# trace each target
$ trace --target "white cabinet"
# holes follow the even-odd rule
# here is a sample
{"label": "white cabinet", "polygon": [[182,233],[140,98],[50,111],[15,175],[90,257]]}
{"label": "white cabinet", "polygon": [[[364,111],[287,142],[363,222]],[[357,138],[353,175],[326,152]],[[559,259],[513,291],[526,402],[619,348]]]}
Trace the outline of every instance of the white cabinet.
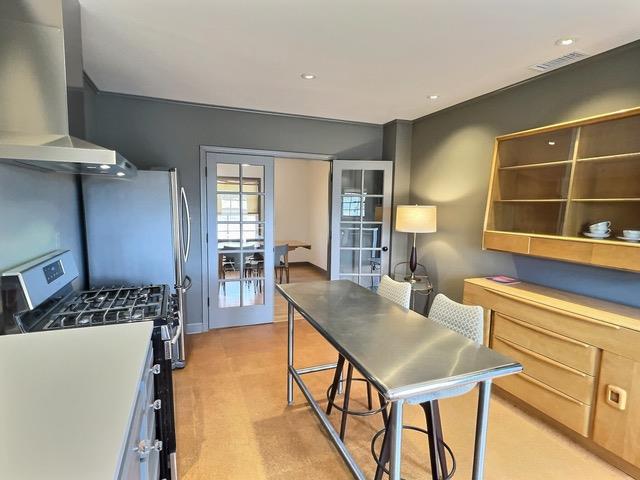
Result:
{"label": "white cabinet", "polygon": [[156,436],[155,412],[162,407],[161,401],[155,399],[154,388],[154,375],[159,373],[159,365],[153,365],[153,355],[150,343],[148,354],[140,384],[133,416],[125,448],[122,465],[119,476],[119,480],[158,480],[159,462],[159,452],[162,447]]}

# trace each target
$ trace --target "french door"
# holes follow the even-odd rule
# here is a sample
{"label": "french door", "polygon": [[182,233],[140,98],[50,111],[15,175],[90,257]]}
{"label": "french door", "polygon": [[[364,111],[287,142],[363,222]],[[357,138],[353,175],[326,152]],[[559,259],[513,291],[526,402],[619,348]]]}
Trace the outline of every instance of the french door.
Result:
{"label": "french door", "polygon": [[348,279],[365,287],[375,289],[378,285],[382,276],[389,271],[389,251],[391,212],[392,162],[386,161],[342,161],[334,160],[332,174],[332,190],[331,279]]}
{"label": "french door", "polygon": [[273,214],[273,158],[268,156],[222,153],[206,151],[207,183],[207,196],[209,299],[209,328],[217,328],[273,322],[274,271]]}

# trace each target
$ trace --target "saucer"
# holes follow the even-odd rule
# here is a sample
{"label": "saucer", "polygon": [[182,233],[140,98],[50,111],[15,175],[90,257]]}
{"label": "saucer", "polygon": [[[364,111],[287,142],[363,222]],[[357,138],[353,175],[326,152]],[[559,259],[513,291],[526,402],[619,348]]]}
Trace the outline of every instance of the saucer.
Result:
{"label": "saucer", "polygon": [[635,243],[640,242],[640,238],[634,238],[622,236],[617,236],[618,239],[623,240],[629,242]]}
{"label": "saucer", "polygon": [[594,233],[585,231],[583,234],[584,235],[588,237],[593,238],[602,239],[607,238],[610,236],[610,232],[608,233]]}

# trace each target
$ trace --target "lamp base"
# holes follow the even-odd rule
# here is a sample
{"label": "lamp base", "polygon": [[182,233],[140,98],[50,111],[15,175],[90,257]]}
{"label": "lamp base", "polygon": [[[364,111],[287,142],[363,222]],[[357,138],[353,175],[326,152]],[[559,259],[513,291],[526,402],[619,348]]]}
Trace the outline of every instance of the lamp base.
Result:
{"label": "lamp base", "polygon": [[404,279],[407,282],[412,284],[417,283],[419,283],[423,281],[423,279],[419,277],[416,277],[413,272],[412,274],[405,276]]}

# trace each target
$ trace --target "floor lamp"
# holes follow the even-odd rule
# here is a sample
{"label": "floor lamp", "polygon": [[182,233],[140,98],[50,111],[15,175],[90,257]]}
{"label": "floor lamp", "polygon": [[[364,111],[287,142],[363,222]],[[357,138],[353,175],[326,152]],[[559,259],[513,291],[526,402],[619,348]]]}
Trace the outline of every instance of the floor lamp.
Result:
{"label": "floor lamp", "polygon": [[420,281],[420,278],[415,277],[415,272],[417,265],[416,234],[421,233],[432,233],[437,231],[436,216],[436,206],[412,205],[398,205],[396,212],[396,223],[395,230],[399,232],[413,233],[413,243],[409,263],[411,274],[406,277],[405,280],[414,283]]}

